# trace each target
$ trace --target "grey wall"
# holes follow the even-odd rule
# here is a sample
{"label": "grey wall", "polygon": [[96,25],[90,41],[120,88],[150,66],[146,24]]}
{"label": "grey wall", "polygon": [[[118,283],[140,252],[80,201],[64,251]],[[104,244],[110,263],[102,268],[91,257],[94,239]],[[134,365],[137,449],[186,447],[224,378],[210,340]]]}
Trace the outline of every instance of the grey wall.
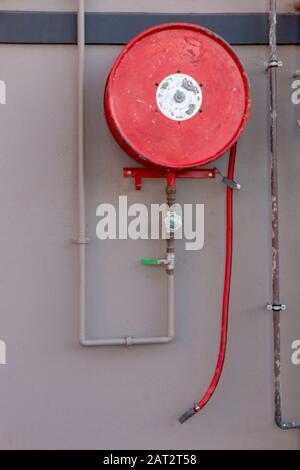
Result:
{"label": "grey wall", "polygon": [[[214,398],[203,412],[183,427],[177,423],[177,418],[207,387],[214,368],[218,346],[224,258],[224,187],[214,182],[178,182],[178,199],[182,202],[205,203],[205,249],[196,253],[185,252],[183,242],[177,242],[178,264],[176,276],[176,340],[172,345],[123,349],[117,348],[88,350],[79,347],[76,297],[77,255],[71,239],[76,235],[76,48],[72,46],[17,46],[1,45],[0,50],[0,78],[7,82],[7,104],[0,107],[1,148],[0,170],[1,232],[0,297],[1,301],[0,338],[7,342],[7,366],[0,366],[0,449],[59,448],[111,448],[227,449],[234,448],[265,449],[300,449],[300,432],[281,432],[273,425],[272,380],[272,318],[264,308],[270,297],[270,233],[268,172],[267,79],[264,69],[268,49],[253,47],[236,48],[250,76],[253,104],[252,116],[239,148],[236,176],[244,188],[235,198],[234,262],[228,352],[222,380]],[[102,202],[116,202],[119,194],[128,194],[130,202],[160,202],[164,200],[163,182],[146,182],[142,193],[135,193],[132,182],[121,177],[123,167],[135,164],[117,146],[107,129],[102,110],[103,87],[108,72],[120,48],[92,46],[87,48],[86,69],[86,136],[88,233],[92,241],[87,250],[88,301],[89,333],[94,336],[125,334],[157,334],[165,330],[163,272],[137,266],[141,256],[155,257],[164,253],[164,243],[152,241],[127,241],[99,242],[95,235],[97,205]],[[300,61],[299,48],[286,46],[279,51],[285,65],[280,74],[279,87],[280,109],[280,156],[282,297],[289,307],[283,318],[283,373],[286,417],[297,418],[300,414],[300,368],[291,364],[291,342],[300,338],[298,277],[300,269],[299,219],[299,130],[296,123],[297,110],[290,101],[292,76]],[[28,5],[35,9],[40,2],[3,2],[0,7]],[[216,2],[219,6],[240,4],[249,6],[250,2]],[[145,10],[146,2],[132,2],[139,10]],[[217,165],[224,170],[226,161],[222,158]],[[189,1],[191,7],[207,3]],[[64,2],[66,7],[73,7],[73,2]],[[95,9],[96,2],[87,2]]]}

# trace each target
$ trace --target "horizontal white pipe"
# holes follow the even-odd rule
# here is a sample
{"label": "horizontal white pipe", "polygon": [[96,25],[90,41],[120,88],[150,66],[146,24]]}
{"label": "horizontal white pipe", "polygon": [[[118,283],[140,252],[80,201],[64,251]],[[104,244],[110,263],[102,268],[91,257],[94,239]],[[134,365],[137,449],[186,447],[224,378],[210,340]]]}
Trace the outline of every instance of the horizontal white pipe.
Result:
{"label": "horizontal white pipe", "polygon": [[125,346],[138,345],[161,344],[168,344],[173,340],[174,336],[174,274],[168,274],[168,336],[164,337],[134,337],[128,336],[120,338],[97,339],[93,340],[86,338],[86,273],[85,269],[86,247],[86,236],[85,221],[86,217],[85,210],[85,185],[84,162],[84,85],[85,31],[85,9],[84,0],[78,0],[78,14],[77,18],[78,32],[78,211],[79,237],[77,241],[79,248],[79,320],[80,342],[82,346],[92,347],[97,346]]}
{"label": "horizontal white pipe", "polygon": [[170,337],[131,337],[129,338],[115,338],[99,340],[83,340],[80,342],[82,346],[88,347],[113,346],[130,346],[141,345],[164,344],[168,344],[174,339]]}

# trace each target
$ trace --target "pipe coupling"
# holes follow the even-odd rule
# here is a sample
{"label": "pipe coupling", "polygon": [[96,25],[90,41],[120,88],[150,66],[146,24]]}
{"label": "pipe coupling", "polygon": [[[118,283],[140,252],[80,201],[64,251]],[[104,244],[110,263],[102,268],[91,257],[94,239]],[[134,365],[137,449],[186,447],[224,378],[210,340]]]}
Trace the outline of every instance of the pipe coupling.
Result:
{"label": "pipe coupling", "polygon": [[167,272],[171,273],[174,272],[175,268],[175,265],[176,257],[174,252],[168,252],[167,255]]}
{"label": "pipe coupling", "polygon": [[167,202],[170,207],[171,207],[175,204],[176,200],[176,187],[174,186],[169,186],[166,188]]}

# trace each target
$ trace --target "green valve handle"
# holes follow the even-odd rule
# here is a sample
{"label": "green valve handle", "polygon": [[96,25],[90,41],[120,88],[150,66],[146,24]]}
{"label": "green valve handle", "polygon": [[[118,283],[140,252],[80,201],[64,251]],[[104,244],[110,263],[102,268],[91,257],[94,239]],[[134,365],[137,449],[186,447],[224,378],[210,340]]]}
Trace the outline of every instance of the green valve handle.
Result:
{"label": "green valve handle", "polygon": [[150,259],[141,259],[140,262],[140,264],[144,266],[148,265],[152,266],[156,266],[161,264],[160,260]]}

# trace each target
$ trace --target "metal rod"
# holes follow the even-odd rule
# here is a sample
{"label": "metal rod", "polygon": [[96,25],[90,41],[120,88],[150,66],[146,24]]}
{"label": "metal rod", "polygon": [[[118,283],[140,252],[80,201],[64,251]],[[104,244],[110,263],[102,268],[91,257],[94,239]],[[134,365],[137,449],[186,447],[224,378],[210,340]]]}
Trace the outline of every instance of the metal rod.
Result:
{"label": "metal rod", "polygon": [[277,70],[279,65],[277,42],[277,15],[276,0],[270,0],[270,51],[269,74],[270,98],[270,142],[271,164],[271,184],[272,206],[272,283],[273,307],[273,330],[274,352],[274,391],[275,413],[275,423],[279,428],[284,430],[300,428],[300,421],[284,421],[282,415],[282,396],[281,373],[281,329],[280,322],[281,318],[280,299],[280,275],[279,252],[279,215],[278,208],[279,201],[278,178],[278,157],[277,134]]}
{"label": "metal rod", "polygon": [[79,330],[80,344],[87,347],[106,346],[126,346],[137,345],[166,344],[170,343],[174,338],[174,271],[167,276],[167,282],[168,304],[167,308],[168,328],[167,336],[157,337],[140,337],[126,336],[119,338],[95,339],[96,340],[88,339],[86,335],[86,272],[85,268],[86,256],[86,246],[88,242],[86,235],[85,189],[85,172],[84,143],[84,85],[85,41],[85,5],[84,0],[78,0],[78,13],[77,17],[78,33],[78,127],[77,134],[78,138],[77,142],[78,150],[78,229],[79,236],[76,242],[79,248],[79,289],[78,293],[79,311]]}

